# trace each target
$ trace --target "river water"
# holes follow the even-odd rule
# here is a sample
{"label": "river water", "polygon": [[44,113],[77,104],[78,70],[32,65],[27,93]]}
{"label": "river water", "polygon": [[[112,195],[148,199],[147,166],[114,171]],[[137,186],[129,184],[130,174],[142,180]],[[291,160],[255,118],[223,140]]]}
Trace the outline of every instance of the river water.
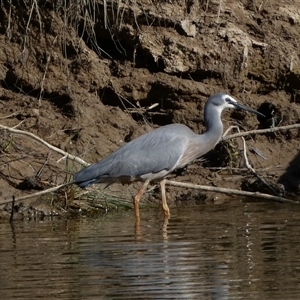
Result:
{"label": "river water", "polygon": [[0,299],[7,299],[300,299],[300,206],[284,204],[235,200],[231,202],[218,205],[204,204],[171,208],[171,219],[165,221],[160,208],[141,210],[141,227],[136,231],[133,211],[119,212],[91,217],[61,218],[15,221],[12,226],[6,222],[0,223]]}

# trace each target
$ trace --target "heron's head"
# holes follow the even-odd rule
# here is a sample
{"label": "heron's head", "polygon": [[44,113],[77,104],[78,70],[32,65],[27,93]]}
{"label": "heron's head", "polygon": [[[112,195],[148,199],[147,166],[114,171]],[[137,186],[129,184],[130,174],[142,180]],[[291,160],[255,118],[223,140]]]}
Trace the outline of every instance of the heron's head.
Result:
{"label": "heron's head", "polygon": [[224,109],[227,108],[236,108],[251,112],[264,117],[264,115],[257,111],[251,108],[241,104],[237,102],[234,98],[229,95],[225,93],[216,93],[209,98],[205,106],[205,110],[208,114],[212,113],[212,112],[221,114]]}

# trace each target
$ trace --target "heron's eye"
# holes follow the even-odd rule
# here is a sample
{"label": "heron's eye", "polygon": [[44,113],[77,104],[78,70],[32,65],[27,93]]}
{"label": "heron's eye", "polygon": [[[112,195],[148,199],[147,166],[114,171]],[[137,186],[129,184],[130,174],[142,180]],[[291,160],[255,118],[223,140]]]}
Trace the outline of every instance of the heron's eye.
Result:
{"label": "heron's eye", "polygon": [[228,104],[235,104],[236,102],[231,99],[232,98],[226,97],[225,100]]}

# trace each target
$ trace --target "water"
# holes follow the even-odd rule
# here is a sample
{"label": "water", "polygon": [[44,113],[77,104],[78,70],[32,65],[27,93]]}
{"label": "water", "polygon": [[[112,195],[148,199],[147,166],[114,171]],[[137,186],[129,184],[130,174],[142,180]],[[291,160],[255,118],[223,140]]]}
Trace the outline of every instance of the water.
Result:
{"label": "water", "polygon": [[41,221],[16,221],[12,227],[7,223],[0,223],[0,299],[174,299],[300,299],[300,206],[285,204],[235,201],[219,205],[205,204],[176,208],[172,208],[172,218],[165,223],[160,209],[141,210],[141,224],[139,230],[135,230],[133,211],[113,213],[104,216],[63,219],[58,218]]}

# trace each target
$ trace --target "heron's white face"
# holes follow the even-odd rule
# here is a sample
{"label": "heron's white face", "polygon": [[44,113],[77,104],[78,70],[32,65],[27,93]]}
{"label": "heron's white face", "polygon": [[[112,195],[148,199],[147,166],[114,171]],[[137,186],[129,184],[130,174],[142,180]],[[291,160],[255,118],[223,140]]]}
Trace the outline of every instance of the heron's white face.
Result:
{"label": "heron's white face", "polygon": [[223,110],[225,108],[236,108],[237,101],[232,97],[226,94],[224,94],[223,96],[222,94],[222,99],[224,103],[222,106],[223,106]]}
{"label": "heron's white face", "polygon": [[222,112],[222,111],[227,108],[236,108],[238,103],[237,102],[234,98],[227,94],[223,93],[220,93],[213,95],[211,99],[211,103],[214,105],[214,109],[216,113],[217,111],[220,116]]}

